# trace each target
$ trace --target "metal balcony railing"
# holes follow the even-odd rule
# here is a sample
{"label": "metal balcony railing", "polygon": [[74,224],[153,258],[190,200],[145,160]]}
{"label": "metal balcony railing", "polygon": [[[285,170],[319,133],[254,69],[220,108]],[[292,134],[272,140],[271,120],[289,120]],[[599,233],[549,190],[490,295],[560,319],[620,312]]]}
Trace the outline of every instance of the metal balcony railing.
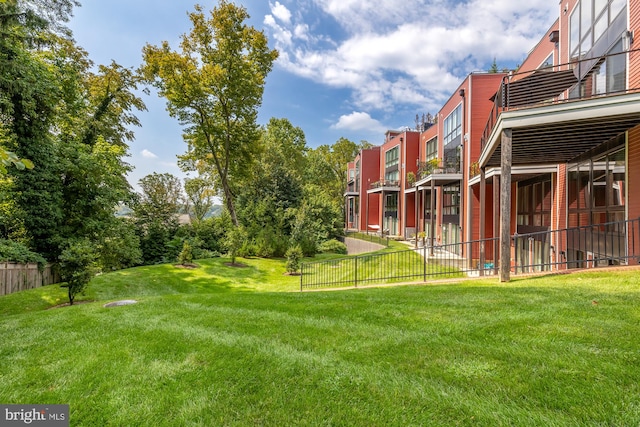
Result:
{"label": "metal balcony railing", "polygon": [[488,142],[492,132],[496,125],[500,116],[503,112],[571,102],[578,102],[588,99],[615,96],[640,92],[640,87],[618,87],[614,84],[603,88],[600,73],[601,67],[606,61],[619,59],[624,59],[628,65],[627,55],[638,53],[640,49],[636,49],[598,57],[576,60],[566,63],[538,69],[512,73],[504,77],[496,94],[492,99],[494,103],[481,138],[481,146],[483,151]]}

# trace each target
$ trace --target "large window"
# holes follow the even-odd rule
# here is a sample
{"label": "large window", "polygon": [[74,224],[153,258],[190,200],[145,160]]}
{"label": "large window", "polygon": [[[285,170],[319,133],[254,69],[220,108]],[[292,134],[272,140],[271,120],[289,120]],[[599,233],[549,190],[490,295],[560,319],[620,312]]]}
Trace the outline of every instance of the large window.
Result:
{"label": "large window", "polygon": [[571,166],[568,173],[568,191],[569,223],[570,227],[598,224],[608,222],[625,220],[625,198],[626,164],[625,148],[623,148],[596,157],[589,161]]}
{"label": "large window", "polygon": [[433,138],[427,142],[426,147],[425,159],[426,161],[431,160],[435,158],[437,158],[438,151],[437,142],[437,137]]}
{"label": "large window", "polygon": [[385,168],[387,168],[398,165],[399,161],[399,146],[397,146],[385,152]]}
{"label": "large window", "polygon": [[462,104],[460,104],[450,115],[446,117],[443,124],[444,128],[444,144],[445,146],[454,141],[461,133],[461,118]]}
{"label": "large window", "polygon": [[[593,78],[593,94],[604,94],[626,90],[626,59],[624,55],[616,55],[609,57],[601,63],[594,73]],[[620,40],[608,54],[613,54],[622,52],[622,41]]]}
{"label": "large window", "polygon": [[598,41],[605,33],[611,24],[626,7],[628,0],[582,0],[576,6],[570,17],[570,50],[572,59],[581,59]]}
{"label": "large window", "polygon": [[552,197],[550,176],[545,177],[545,178],[533,181],[527,181],[519,183],[517,197],[517,223],[519,226],[532,227],[543,227],[548,229],[551,224],[551,215]]}
{"label": "large window", "polygon": [[385,173],[385,181],[389,182],[390,181],[398,181],[399,179],[399,170],[396,169],[396,170],[389,171]]}
{"label": "large window", "polygon": [[443,187],[443,215],[459,215],[460,211],[460,187],[456,185],[454,186],[449,186]]}
{"label": "large window", "polygon": [[460,155],[462,123],[462,103],[444,120],[444,133],[445,131],[444,146],[443,165],[447,170],[447,172],[460,172]]}

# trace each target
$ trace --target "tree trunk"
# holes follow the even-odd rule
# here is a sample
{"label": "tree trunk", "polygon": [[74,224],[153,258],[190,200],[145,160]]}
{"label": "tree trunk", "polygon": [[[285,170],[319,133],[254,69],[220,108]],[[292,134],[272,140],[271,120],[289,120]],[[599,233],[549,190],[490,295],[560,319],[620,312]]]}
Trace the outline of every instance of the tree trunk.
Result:
{"label": "tree trunk", "polygon": [[233,201],[233,196],[230,188],[226,179],[221,179],[224,193],[224,201],[228,211],[231,217],[232,222],[236,228],[239,225]]}

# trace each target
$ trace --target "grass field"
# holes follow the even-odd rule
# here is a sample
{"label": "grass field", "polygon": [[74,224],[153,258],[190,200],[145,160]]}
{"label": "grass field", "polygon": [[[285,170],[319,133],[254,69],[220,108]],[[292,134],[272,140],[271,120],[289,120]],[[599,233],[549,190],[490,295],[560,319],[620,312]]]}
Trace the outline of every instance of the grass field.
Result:
{"label": "grass field", "polygon": [[[95,301],[68,307],[46,309],[64,301],[64,289],[54,286],[0,297],[0,403],[69,403],[72,426],[216,426],[220,425],[399,426],[640,426],[640,270],[613,270],[519,279],[503,285],[492,279],[448,284],[298,293],[298,277],[285,276],[283,260],[244,260],[246,268],[227,267],[224,259],[200,261],[201,268],[190,270],[167,266],[144,267],[98,276],[82,298]],[[103,303],[123,298],[139,300],[136,304],[104,309]]]}

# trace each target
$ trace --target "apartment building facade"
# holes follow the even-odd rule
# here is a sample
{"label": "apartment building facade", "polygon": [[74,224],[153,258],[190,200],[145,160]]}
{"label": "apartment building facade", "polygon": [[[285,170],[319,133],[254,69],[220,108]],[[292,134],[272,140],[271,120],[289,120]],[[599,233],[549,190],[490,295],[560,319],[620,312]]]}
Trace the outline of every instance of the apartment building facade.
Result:
{"label": "apartment building facade", "polygon": [[[387,227],[382,220],[388,212],[378,198],[378,210],[368,224],[378,224],[407,238],[424,233],[432,245],[500,238],[498,242],[468,249],[464,244],[457,250],[471,263],[500,265],[500,276],[507,279],[514,266],[529,262],[538,265],[566,262],[569,267],[595,266],[621,259],[621,252],[629,253],[632,243],[627,221],[640,218],[640,48],[634,37],[640,29],[640,2],[629,0],[569,0],[560,2],[558,17],[516,72],[505,74],[476,73],[468,76],[436,115],[435,124],[420,135],[417,156],[405,153],[400,177],[405,179],[405,185],[386,189],[385,196],[399,189],[404,195],[398,199],[397,226]],[[407,165],[415,165],[415,183],[407,186]],[[386,172],[385,155],[381,147],[379,174]],[[514,239],[513,235],[532,235],[527,241]],[[627,257],[628,262],[638,262],[636,257]],[[550,233],[567,229],[579,231]],[[384,193],[369,189],[368,194]]]}

